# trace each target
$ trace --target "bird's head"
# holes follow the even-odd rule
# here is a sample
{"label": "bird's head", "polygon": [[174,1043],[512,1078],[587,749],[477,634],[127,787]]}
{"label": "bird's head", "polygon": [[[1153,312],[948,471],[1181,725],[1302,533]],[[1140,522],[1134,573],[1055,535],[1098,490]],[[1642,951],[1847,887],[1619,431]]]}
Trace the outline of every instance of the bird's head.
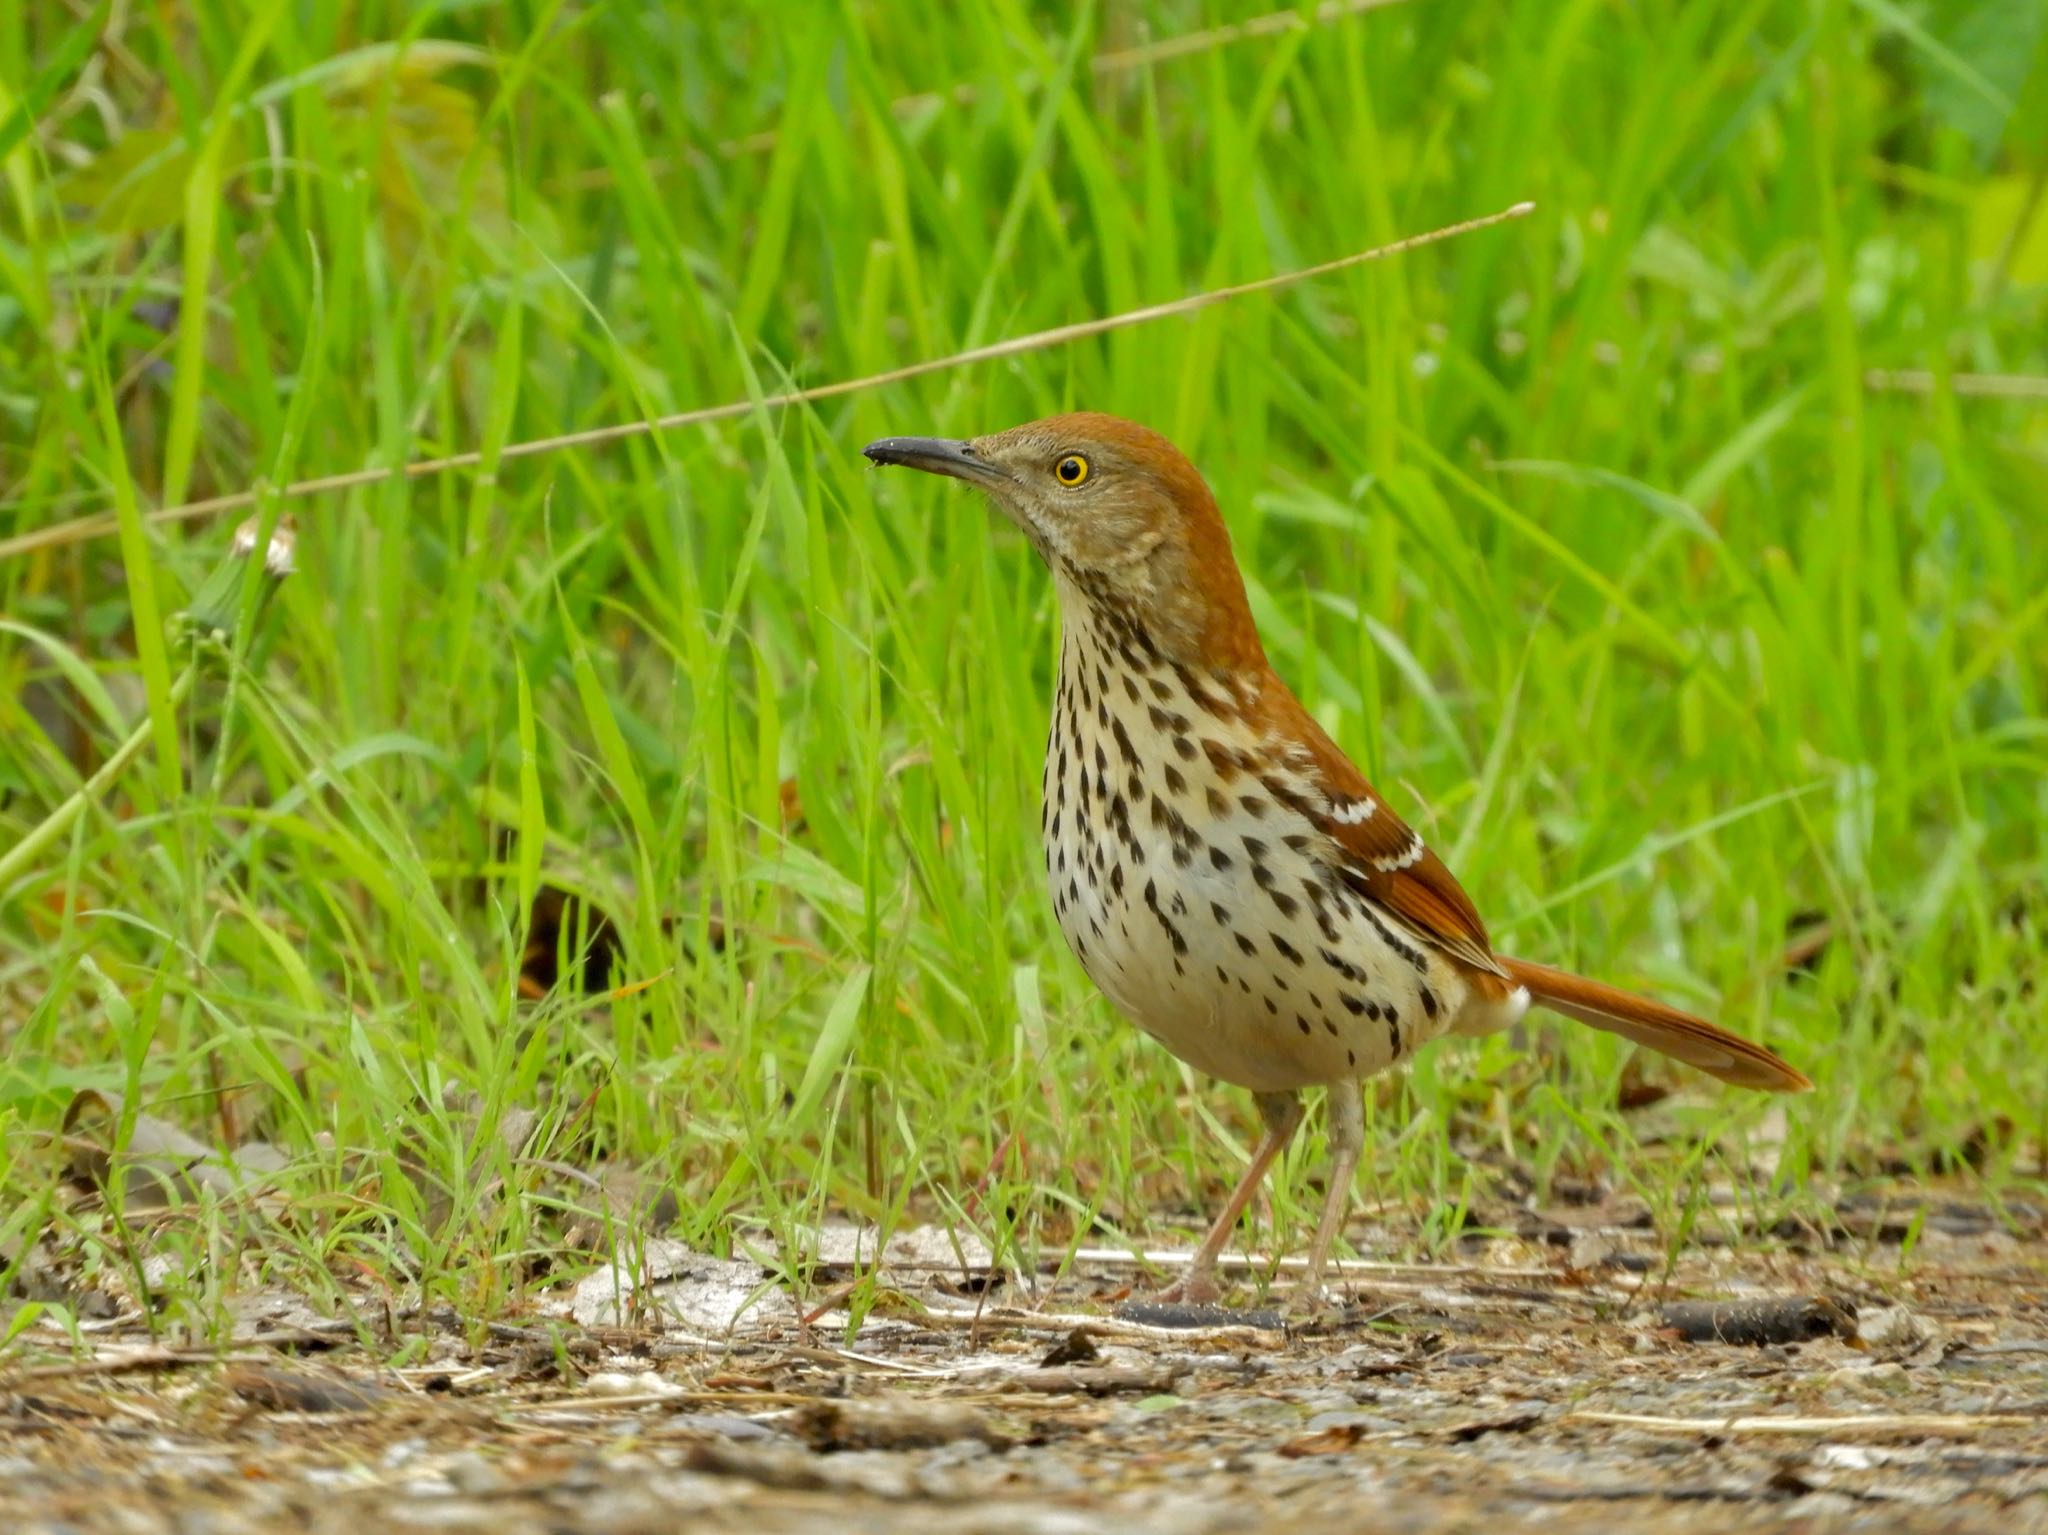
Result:
{"label": "bird's head", "polygon": [[906,466],[960,479],[982,489],[1005,516],[1022,530],[1057,576],[1063,602],[1085,601],[1103,615],[1134,627],[1168,660],[1225,671],[1264,662],[1225,525],[1205,481],[1172,442],[1148,428],[1102,413],[1082,412],[1056,416],[967,440],[895,436],[868,444],[862,452],[877,464]]}

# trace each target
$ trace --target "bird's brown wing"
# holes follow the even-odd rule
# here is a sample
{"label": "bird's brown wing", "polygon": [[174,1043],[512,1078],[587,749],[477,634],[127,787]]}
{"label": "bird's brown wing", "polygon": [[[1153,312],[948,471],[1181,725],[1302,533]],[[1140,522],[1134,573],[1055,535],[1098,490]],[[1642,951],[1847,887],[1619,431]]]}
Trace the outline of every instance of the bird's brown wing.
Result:
{"label": "bird's brown wing", "polygon": [[[1493,954],[1487,930],[1472,901],[1437,854],[1380,802],[1371,820],[1362,825],[1333,824],[1326,829],[1345,855],[1344,872],[1348,884],[1393,914],[1422,937],[1478,971],[1505,978],[1506,973]],[[1360,796],[1374,793],[1361,779]]]}
{"label": "bird's brown wing", "polygon": [[1276,713],[1291,706],[1291,737],[1307,745],[1321,792],[1321,804],[1299,804],[1335,847],[1344,882],[1465,967],[1468,979],[1485,993],[1500,997],[1514,987],[1525,987],[1535,1003],[1673,1057],[1728,1082],[1746,1087],[1795,1092],[1811,1090],[1809,1078],[1768,1050],[1678,1008],[1554,968],[1495,955],[1481,917],[1450,871],[1414,830],[1393,813],[1360,772],[1288,693],[1273,706]]}
{"label": "bird's brown wing", "polygon": [[1494,956],[1483,918],[1449,869],[1416,831],[1395,814],[1360,771],[1289,693],[1277,704],[1291,715],[1292,736],[1307,745],[1328,807],[1311,811],[1311,817],[1336,846],[1345,883],[1395,916],[1424,939],[1479,972],[1505,981],[1508,973]]}

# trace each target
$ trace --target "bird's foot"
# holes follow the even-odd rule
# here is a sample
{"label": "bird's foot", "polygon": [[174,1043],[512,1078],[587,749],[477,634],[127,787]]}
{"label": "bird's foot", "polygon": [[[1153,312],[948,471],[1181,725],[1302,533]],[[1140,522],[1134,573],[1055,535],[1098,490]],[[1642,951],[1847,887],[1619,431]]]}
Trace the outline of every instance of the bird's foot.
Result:
{"label": "bird's foot", "polygon": [[1288,1296],[1283,1309],[1289,1320],[1296,1323],[1326,1321],[1342,1312],[1347,1304],[1346,1299],[1332,1287],[1316,1280],[1307,1280],[1294,1288]]}
{"label": "bird's foot", "polygon": [[1147,1298],[1148,1303],[1159,1305],[1214,1306],[1221,1302],[1222,1290],[1213,1270],[1191,1268],[1178,1280]]}

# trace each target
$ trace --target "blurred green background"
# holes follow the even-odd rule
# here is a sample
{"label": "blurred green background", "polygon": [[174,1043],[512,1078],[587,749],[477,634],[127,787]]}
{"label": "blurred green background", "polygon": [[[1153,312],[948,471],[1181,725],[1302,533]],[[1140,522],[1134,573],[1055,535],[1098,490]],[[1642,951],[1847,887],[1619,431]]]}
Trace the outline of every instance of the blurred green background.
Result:
{"label": "blurred green background", "polygon": [[[200,1319],[255,1272],[314,1287],[400,1275],[485,1310],[517,1304],[582,1197],[558,1171],[636,1168],[677,1193],[683,1234],[713,1245],[838,1213],[956,1223],[1029,1260],[1111,1234],[1184,1232],[1245,1156],[1249,1103],[1190,1076],[1119,1021],[1064,951],[1040,888],[1036,792],[1058,615],[1028,549],[954,487],[868,473],[857,446],[885,432],[968,434],[1081,405],[1142,419],[1177,439],[1218,491],[1279,669],[1473,891],[1503,947],[1653,990],[1773,1044],[1820,1083],[1791,1105],[1734,1095],[1556,1022],[1432,1052],[1371,1087],[1362,1198],[1411,1215],[1420,1245],[1565,1177],[1642,1196],[1677,1239],[1727,1183],[1769,1213],[1886,1172],[2038,1180],[2048,1132],[2044,837],[2048,814],[2048,10],[2033,0],[1415,0],[1302,7],[866,5],[26,3],[0,15],[0,860],[0,995],[0,1266],[41,1233],[117,1262],[119,1216],[66,1179],[87,1123],[264,1149],[293,1212],[252,1238],[220,1186],[179,1186],[154,1238],[244,1254],[158,1281]],[[1532,218],[1266,297],[820,404],[497,463],[504,445],[855,376],[1323,260],[1526,199]],[[190,500],[477,449],[485,467],[297,499],[297,571],[195,671],[173,621],[246,514],[151,519]],[[1315,1206],[1313,1133],[1274,1186],[1271,1241],[1298,1241]]]}

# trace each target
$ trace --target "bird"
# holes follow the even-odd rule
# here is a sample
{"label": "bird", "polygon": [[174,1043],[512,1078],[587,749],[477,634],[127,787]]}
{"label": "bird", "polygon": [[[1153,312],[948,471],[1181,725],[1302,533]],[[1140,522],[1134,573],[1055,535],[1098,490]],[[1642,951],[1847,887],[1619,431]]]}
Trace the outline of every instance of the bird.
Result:
{"label": "bird", "polygon": [[1666,1003],[1495,950],[1478,909],[1436,852],[1372,786],[1268,662],[1219,504],[1196,467],[1161,433],[1109,414],[1074,411],[969,439],[899,436],[868,443],[866,459],[957,479],[981,490],[1050,568],[1063,623],[1043,775],[1041,828],[1047,881],[1057,925],[1091,982],[1139,1029],[1198,1071],[1251,1092],[1263,1129],[1247,1167],[1182,1274],[1157,1299],[1205,1306],[1222,1298],[1217,1268],[1245,1208],[1304,1118],[1303,1089],[1325,1086],[1329,1181],[1301,1288],[1316,1297],[1365,1143],[1360,1082],[1409,1059],[1430,1040],[1507,1030],[1538,1005],[1747,1088],[1802,1093],[1813,1083],[1773,1052]]}

